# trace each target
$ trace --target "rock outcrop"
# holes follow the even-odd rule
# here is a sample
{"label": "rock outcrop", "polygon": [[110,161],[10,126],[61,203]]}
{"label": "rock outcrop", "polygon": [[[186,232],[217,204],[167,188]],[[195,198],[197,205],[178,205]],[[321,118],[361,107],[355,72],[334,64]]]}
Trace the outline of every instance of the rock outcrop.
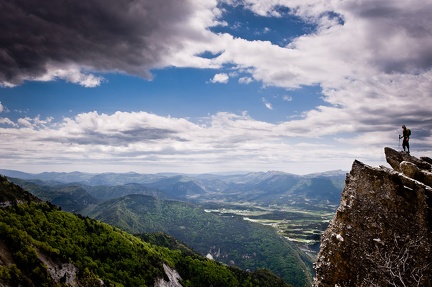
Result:
{"label": "rock outcrop", "polygon": [[154,287],[181,287],[183,286],[180,282],[182,278],[181,277],[177,271],[171,268],[167,265],[163,264],[164,271],[166,276],[168,280],[166,280],[163,278],[159,278],[155,280],[155,282]]}
{"label": "rock outcrop", "polygon": [[355,160],[351,171],[347,175],[340,205],[328,228],[324,233],[321,240],[321,249],[315,264],[316,276],[314,283],[314,287],[338,286],[432,286],[432,159],[425,157],[417,158],[403,152],[399,152],[389,148],[385,148],[386,159],[391,168],[383,167],[372,167]]}

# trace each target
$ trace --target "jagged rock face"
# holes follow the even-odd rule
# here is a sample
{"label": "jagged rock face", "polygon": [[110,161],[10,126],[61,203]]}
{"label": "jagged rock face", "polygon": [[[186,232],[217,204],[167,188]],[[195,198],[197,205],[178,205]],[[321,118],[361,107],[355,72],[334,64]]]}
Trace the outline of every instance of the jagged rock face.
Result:
{"label": "jagged rock face", "polygon": [[184,286],[179,282],[181,281],[181,277],[177,271],[171,268],[165,264],[163,264],[164,271],[168,279],[168,281],[167,281],[162,278],[158,278],[155,282],[154,287],[180,287]]}
{"label": "jagged rock face", "polygon": [[403,152],[398,152],[389,148],[385,148],[385,152],[387,161],[393,169],[382,167],[373,168],[358,161],[353,162],[352,170],[347,175],[340,205],[328,228],[324,233],[321,242],[321,249],[315,267],[316,271],[315,286],[432,286],[432,211],[431,164],[429,158],[418,159]]}

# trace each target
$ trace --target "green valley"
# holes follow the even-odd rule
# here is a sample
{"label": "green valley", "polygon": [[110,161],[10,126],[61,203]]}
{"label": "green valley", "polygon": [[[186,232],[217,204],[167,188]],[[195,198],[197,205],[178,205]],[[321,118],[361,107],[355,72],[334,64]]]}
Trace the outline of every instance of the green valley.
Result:
{"label": "green valley", "polygon": [[320,239],[322,233],[327,227],[329,222],[334,215],[335,206],[329,211],[328,206],[320,210],[309,210],[298,207],[282,206],[261,207],[255,206],[250,206],[246,204],[240,205],[230,205],[224,204],[220,208],[216,203],[204,205],[204,207],[211,207],[205,211],[226,216],[234,215],[243,217],[246,220],[274,228],[279,233],[295,244],[304,252],[308,255],[310,261],[314,262],[319,251]]}
{"label": "green valley", "polygon": [[67,211],[73,211],[108,223],[132,234],[163,232],[185,243],[200,254],[221,263],[251,271],[266,267],[294,286],[310,286],[313,274],[312,265],[319,249],[321,234],[334,214],[339,202],[346,174],[341,171],[337,171],[301,176],[275,171],[228,175],[142,174],[131,173],[123,174],[108,173],[104,174],[58,173],[28,174],[2,170],[7,173],[13,175],[19,174],[23,179],[10,179],[43,199],[54,202]]}
{"label": "green valley", "polygon": [[[274,286],[289,287],[286,283],[268,270],[262,269],[252,272],[246,272],[234,267],[230,267],[205,258],[184,247],[178,248],[182,244],[162,235],[157,238],[150,236],[152,243],[142,240],[147,236],[138,237],[96,220],[62,211],[57,207],[49,203],[41,202],[32,195],[6,180],[4,176],[0,178],[0,286],[21,286],[25,287],[42,286],[52,287],[69,286],[164,286],[171,284],[170,286],[246,286]],[[158,242],[163,242],[162,246],[154,245]]]}
{"label": "green valley", "polygon": [[141,195],[129,195],[124,197],[104,202],[98,206],[87,208],[81,212],[85,215],[92,217],[118,227],[130,233],[139,233],[164,232],[184,242],[199,253],[226,264],[239,267],[246,270],[255,270],[261,268],[267,268],[294,286],[311,285],[312,275],[311,261],[306,260],[296,246],[281,236],[271,227],[244,220],[241,216],[229,215],[218,215],[206,212],[201,208],[191,204],[177,201],[163,200],[149,196]]}

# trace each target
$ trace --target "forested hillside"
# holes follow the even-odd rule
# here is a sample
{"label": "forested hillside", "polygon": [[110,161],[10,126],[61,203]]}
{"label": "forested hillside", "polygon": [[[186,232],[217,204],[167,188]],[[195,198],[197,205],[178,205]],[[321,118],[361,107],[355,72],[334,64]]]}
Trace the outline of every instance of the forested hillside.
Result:
{"label": "forested hillside", "polygon": [[74,212],[90,205],[96,204],[101,201],[90,194],[82,187],[76,184],[61,184],[54,182],[44,182],[39,180],[29,181],[13,178],[12,181],[39,198],[43,199],[44,201],[48,201],[55,205],[59,206],[66,211]]}
{"label": "forested hillside", "polygon": [[164,232],[182,240],[202,255],[210,255],[217,261],[245,269],[268,268],[295,286],[311,285],[312,265],[318,252],[320,235],[333,215],[339,201],[345,176],[343,172],[339,171],[301,176],[274,171],[232,175],[139,174],[135,173],[118,174],[112,173],[99,174],[69,173],[57,173],[25,174],[12,171],[5,171],[12,175],[18,175],[28,180],[15,178],[11,180],[43,199],[59,205],[63,210],[77,212],[103,221],[135,234],[143,232]]}
{"label": "forested hillside", "polygon": [[150,196],[138,195],[128,195],[128,196],[112,200],[86,210],[84,214],[113,225],[132,233],[164,232],[184,242],[203,255],[208,254],[218,261],[245,269],[255,270],[264,267],[268,268],[289,283],[295,286],[311,285],[311,266],[307,266],[302,260],[300,251],[291,243],[277,234],[273,228],[244,220],[239,216],[223,216],[205,212],[202,208],[183,202],[162,200]]}
{"label": "forested hillside", "polygon": [[[0,285],[5,286],[102,286],[162,286],[160,282],[172,279],[172,273],[179,275],[182,286],[288,286],[283,280],[266,270],[259,270],[252,273],[243,271],[237,268],[226,266],[198,255],[186,249],[173,249],[157,246],[104,223],[92,219],[62,211],[56,206],[41,201],[0,176]],[[180,286],[179,283],[173,282],[171,286]],[[164,244],[170,246],[169,241]]]}

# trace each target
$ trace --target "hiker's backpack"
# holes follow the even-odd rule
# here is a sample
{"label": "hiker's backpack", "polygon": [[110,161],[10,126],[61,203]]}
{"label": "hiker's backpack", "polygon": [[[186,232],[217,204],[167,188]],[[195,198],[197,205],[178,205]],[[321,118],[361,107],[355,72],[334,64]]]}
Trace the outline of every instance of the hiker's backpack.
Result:
{"label": "hiker's backpack", "polygon": [[411,136],[411,130],[407,128],[407,135],[410,136]]}

